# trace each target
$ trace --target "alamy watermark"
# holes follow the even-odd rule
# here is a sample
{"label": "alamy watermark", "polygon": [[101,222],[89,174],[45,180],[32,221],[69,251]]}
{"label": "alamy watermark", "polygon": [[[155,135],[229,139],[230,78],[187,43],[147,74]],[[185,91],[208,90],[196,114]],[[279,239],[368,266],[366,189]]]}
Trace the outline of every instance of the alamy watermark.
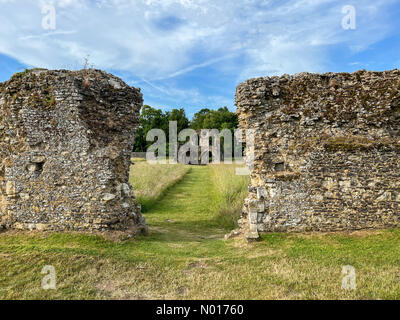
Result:
{"label": "alamy watermark", "polygon": [[[238,129],[233,132],[229,129],[225,129],[221,131],[214,129],[205,129],[198,131],[191,129],[185,129],[177,133],[177,121],[169,121],[169,138],[168,142],[169,154],[167,158],[167,135],[162,129],[153,129],[149,131],[146,137],[146,142],[155,142],[146,150],[146,157],[148,162],[152,164],[176,164],[176,163],[197,165],[216,164],[233,164],[246,164],[247,168],[238,168],[236,173],[239,175],[248,175],[253,166],[254,158],[254,147],[255,133],[253,129],[245,130]],[[246,156],[243,156],[244,145],[247,149]]]}
{"label": "alamy watermark", "polygon": [[342,270],[342,274],[343,278],[342,279],[342,289],[347,290],[356,290],[356,270],[353,266],[347,265],[348,266],[343,266]]}
{"label": "alamy watermark", "polygon": [[41,12],[43,16],[41,25],[44,30],[55,30],[56,28],[56,10],[54,5],[52,4],[43,4],[41,7]]}
{"label": "alamy watermark", "polygon": [[44,266],[41,272],[42,274],[46,274],[45,275],[42,279],[41,285],[44,290],[56,290],[56,272],[54,266],[50,265],[45,265],[47,266]]}
{"label": "alamy watermark", "polygon": [[342,8],[342,13],[345,14],[345,15],[342,20],[342,28],[346,30],[355,30],[356,28],[356,8],[353,6],[351,5],[347,5]]}

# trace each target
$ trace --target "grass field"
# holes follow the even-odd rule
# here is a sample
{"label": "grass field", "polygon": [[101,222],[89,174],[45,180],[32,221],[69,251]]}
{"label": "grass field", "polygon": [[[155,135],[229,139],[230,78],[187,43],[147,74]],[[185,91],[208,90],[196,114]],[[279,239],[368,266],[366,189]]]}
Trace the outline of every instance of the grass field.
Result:
{"label": "grass field", "polygon": [[132,159],[135,164],[131,167],[130,176],[130,182],[133,186],[135,191],[135,195],[138,201],[142,205],[142,209],[144,212],[149,209],[160,199],[163,197],[166,191],[180,181],[190,171],[190,167],[179,164],[173,165],[169,164],[161,165],[150,165],[143,159]]}
{"label": "grass field", "polygon": [[[5,299],[258,299],[400,299],[400,230],[327,234],[270,234],[262,236],[262,241],[248,245],[240,239],[224,241],[223,237],[226,231],[215,217],[220,213],[216,205],[215,167],[192,167],[176,185],[170,186],[145,214],[150,230],[150,236],[119,242],[111,242],[99,236],[70,233],[31,234],[27,233],[0,233],[0,298]],[[46,265],[54,265],[57,275],[57,289],[45,291],[41,288],[42,268]],[[354,266],[357,273],[357,290],[347,291],[342,289],[342,268],[346,265]],[[225,198],[218,194],[219,199]]]}
{"label": "grass field", "polygon": [[236,165],[220,164],[222,165],[210,165],[210,171],[214,192],[215,209],[217,213],[216,215],[216,219],[220,225],[231,230],[237,228],[237,222],[240,216],[244,200],[246,198],[250,181],[250,176],[240,176],[236,175]]}

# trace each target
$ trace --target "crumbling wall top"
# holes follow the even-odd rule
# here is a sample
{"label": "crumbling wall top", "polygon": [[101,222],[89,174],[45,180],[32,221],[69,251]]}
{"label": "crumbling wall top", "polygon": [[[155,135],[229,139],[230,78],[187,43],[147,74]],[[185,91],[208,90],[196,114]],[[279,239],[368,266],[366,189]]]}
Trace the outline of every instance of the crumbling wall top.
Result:
{"label": "crumbling wall top", "polygon": [[237,110],[239,120],[246,122],[247,118],[256,119],[259,112],[265,113],[265,119],[287,121],[291,119],[301,119],[305,125],[319,122],[333,126],[356,126],[363,127],[370,126],[383,127],[396,121],[400,114],[400,70],[396,70],[380,72],[360,71],[353,73],[329,73],[321,74],[301,73],[292,76],[288,75],[250,79],[239,85],[236,92]]}

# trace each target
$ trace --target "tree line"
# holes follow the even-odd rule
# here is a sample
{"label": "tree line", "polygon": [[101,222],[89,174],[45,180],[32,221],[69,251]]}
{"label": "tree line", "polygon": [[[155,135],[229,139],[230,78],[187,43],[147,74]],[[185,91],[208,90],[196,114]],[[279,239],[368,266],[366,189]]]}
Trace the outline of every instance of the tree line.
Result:
{"label": "tree line", "polygon": [[160,129],[164,131],[169,142],[169,121],[176,121],[177,125],[178,133],[185,129],[193,129],[197,131],[204,129],[219,129],[217,130],[229,129],[233,132],[238,126],[238,120],[237,115],[233,112],[229,111],[227,107],[223,107],[216,110],[207,109],[207,108],[201,110],[195,114],[192,120],[189,120],[183,108],[164,112],[160,109],[156,109],[146,104],[142,109],[140,117],[139,127],[137,131],[134,148],[133,152],[144,152],[155,142],[147,142],[146,137],[148,132],[153,129]]}

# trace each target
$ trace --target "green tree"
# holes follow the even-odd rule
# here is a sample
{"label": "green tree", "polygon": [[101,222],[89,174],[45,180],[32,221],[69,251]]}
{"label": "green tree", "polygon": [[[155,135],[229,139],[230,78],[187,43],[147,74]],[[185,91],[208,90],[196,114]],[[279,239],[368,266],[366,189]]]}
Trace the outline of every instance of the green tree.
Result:
{"label": "green tree", "polygon": [[205,129],[204,125],[204,121],[206,117],[210,114],[211,110],[209,109],[203,109],[194,115],[194,116],[190,124],[190,127],[195,130],[198,130]]}
{"label": "green tree", "polygon": [[170,112],[167,112],[166,115],[168,119],[168,121],[177,121],[177,125],[178,133],[183,130],[188,128],[190,123],[188,118],[187,117],[184,109],[182,108],[180,109],[174,109]]}
{"label": "green tree", "polygon": [[139,127],[136,134],[134,149],[135,152],[145,152],[152,142],[146,142],[146,137],[149,131],[153,129],[160,129],[165,131],[168,130],[168,121],[167,117],[162,110],[153,108],[151,106],[145,105],[142,109],[139,122]]}
{"label": "green tree", "polygon": [[[145,152],[153,142],[147,142],[146,137],[149,131],[153,129],[160,129],[165,132],[168,144],[169,134],[169,121],[177,121],[177,125],[178,133],[183,130],[189,128],[189,127],[197,131],[204,129],[219,129],[217,130],[229,129],[233,131],[238,127],[238,120],[237,115],[226,107],[220,108],[217,110],[203,109],[196,113],[191,122],[187,117],[184,109],[182,108],[164,112],[160,109],[156,109],[150,106],[145,105],[142,110],[140,117],[140,123],[136,135],[134,150],[136,152]],[[169,150],[168,145],[167,147],[167,153]]]}
{"label": "green tree", "polygon": [[[153,129],[160,129],[165,132],[168,145],[169,133],[169,121],[177,121],[178,134],[182,130],[188,128],[190,123],[183,108],[179,109],[174,109],[170,111],[164,113],[161,109],[156,109],[150,106],[145,105],[142,109],[140,117],[140,121],[138,130],[137,130],[134,148],[134,152],[146,152],[149,146],[153,144],[153,142],[147,142],[146,137],[149,131]],[[169,149],[167,144],[167,154]]]}
{"label": "green tree", "polygon": [[238,120],[237,116],[234,112],[230,112],[226,106],[217,110],[203,109],[197,113],[196,113],[191,122],[190,127],[196,130],[207,129],[216,129],[221,130],[226,129],[235,130],[238,125]]}

